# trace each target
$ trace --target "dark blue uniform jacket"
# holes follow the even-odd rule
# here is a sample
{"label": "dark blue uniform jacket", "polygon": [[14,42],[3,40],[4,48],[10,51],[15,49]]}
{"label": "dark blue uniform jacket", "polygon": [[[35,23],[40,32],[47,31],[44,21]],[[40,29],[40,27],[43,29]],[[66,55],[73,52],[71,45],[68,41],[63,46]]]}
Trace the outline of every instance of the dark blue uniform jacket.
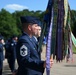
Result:
{"label": "dark blue uniform jacket", "polygon": [[44,61],[41,61],[40,53],[41,52],[37,50],[37,46],[36,42],[34,38],[30,38],[26,33],[22,33],[24,34],[19,38],[19,40],[17,44],[17,50],[16,48],[17,58],[18,64],[19,66],[17,75],[43,75],[44,69],[43,67]]}
{"label": "dark blue uniform jacket", "polygon": [[3,66],[3,62],[4,58],[3,51],[3,45],[4,44],[0,43],[0,70]]}
{"label": "dark blue uniform jacket", "polygon": [[11,41],[11,46],[10,46],[12,58],[16,59],[16,48],[17,42],[14,40]]}

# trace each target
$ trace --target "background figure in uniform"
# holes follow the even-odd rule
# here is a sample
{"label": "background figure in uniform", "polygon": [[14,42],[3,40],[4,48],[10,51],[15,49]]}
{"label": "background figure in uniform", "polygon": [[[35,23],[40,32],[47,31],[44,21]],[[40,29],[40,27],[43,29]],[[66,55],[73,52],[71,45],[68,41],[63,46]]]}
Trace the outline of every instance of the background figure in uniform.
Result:
{"label": "background figure in uniform", "polygon": [[4,37],[0,36],[0,75],[2,75],[2,71],[3,65],[4,56],[3,51],[4,50],[3,47],[3,38]]}
{"label": "background figure in uniform", "polygon": [[18,40],[17,36],[13,35],[11,39],[8,40],[5,47],[7,48],[5,48],[6,50],[6,55],[7,61],[11,70],[12,74],[14,75],[14,74],[16,70],[15,66],[16,56],[16,48],[17,40]]}
{"label": "background figure in uniform", "polygon": [[10,50],[11,38],[10,38],[8,39],[7,39],[4,46],[5,46],[5,58],[8,60],[11,54]]}
{"label": "background figure in uniform", "polygon": [[35,16],[35,20],[37,21],[38,26],[37,30],[37,34],[34,35],[35,40],[38,42],[39,42],[40,37],[41,33],[41,29],[42,25],[41,21],[37,18]]}
{"label": "background figure in uniform", "polygon": [[41,33],[41,27],[39,25],[38,28],[35,30],[37,30],[37,34],[36,34],[33,36],[36,42],[39,42],[40,37]]}
{"label": "background figure in uniform", "polygon": [[16,50],[17,56],[18,66],[19,64],[17,75],[43,75],[45,66],[46,66],[46,62],[41,60],[40,54],[40,50],[39,52],[38,49],[35,43],[32,38],[33,38],[33,36],[37,35],[38,31],[37,33],[38,29],[38,25],[37,22],[35,18],[31,16],[22,16],[21,19],[22,24],[23,32],[21,36],[18,41]]}
{"label": "background figure in uniform", "polygon": [[[41,27],[39,21],[38,23],[38,27],[37,30],[36,28],[37,32],[38,33],[33,36],[33,40],[37,47],[38,48],[40,36],[41,34]],[[41,51],[40,54],[42,52],[42,48],[40,51]]]}
{"label": "background figure in uniform", "polygon": [[39,41],[41,33],[41,26],[38,26],[38,33],[37,37],[38,41]]}

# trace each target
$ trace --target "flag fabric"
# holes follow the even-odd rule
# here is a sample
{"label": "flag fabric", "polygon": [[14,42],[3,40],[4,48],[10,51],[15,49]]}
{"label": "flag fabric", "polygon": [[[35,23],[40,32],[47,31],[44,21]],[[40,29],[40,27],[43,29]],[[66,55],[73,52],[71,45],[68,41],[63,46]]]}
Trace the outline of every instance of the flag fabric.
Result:
{"label": "flag fabric", "polygon": [[76,39],[72,32],[71,31],[71,35],[72,41],[75,47],[76,47]]}
{"label": "flag fabric", "polygon": [[[44,35],[45,37],[47,37],[46,52],[46,75],[50,75],[50,61],[51,55],[53,55],[54,60],[56,56],[56,60],[60,62],[61,61],[67,56],[68,53],[70,56],[70,58],[73,58],[72,43],[72,39],[74,39],[70,36],[72,35],[71,32],[71,28],[70,24],[71,26],[70,9],[68,2],[68,0],[49,0],[48,3],[45,13],[43,21],[44,19],[44,21],[43,25],[40,39],[39,44],[39,51],[41,48]],[[47,34],[45,36],[45,31]]]}
{"label": "flag fabric", "polygon": [[63,52],[62,54],[63,50],[63,28],[64,16],[64,0],[58,0],[58,13],[57,26],[57,36],[56,41],[57,39],[56,43],[57,47],[57,53],[56,57],[57,61],[59,61],[63,59]]}
{"label": "flag fabric", "polygon": [[73,60],[73,56],[72,45],[72,38],[70,32],[69,35],[69,56],[70,54],[69,58],[71,59],[72,62]]}
{"label": "flag fabric", "polygon": [[64,55],[63,53],[64,57],[65,57],[67,53],[68,49],[68,0],[64,0],[64,14],[65,12],[64,17],[64,53],[63,51]]}
{"label": "flag fabric", "polygon": [[50,51],[51,49],[51,54],[53,54],[53,58],[55,59],[56,51],[56,37],[57,33],[56,35],[57,31],[57,23],[58,11],[58,0],[53,0],[53,4],[54,2],[53,7],[53,14],[54,18],[53,16],[53,21],[52,34],[52,38],[51,42],[52,40],[51,48]]}
{"label": "flag fabric", "polygon": [[67,23],[66,25],[67,21],[68,11],[68,0],[64,0],[64,14],[65,12],[64,17],[64,27],[66,27]]}
{"label": "flag fabric", "polygon": [[[52,0],[49,0],[48,3],[45,13],[43,20],[44,21],[43,24],[41,33],[41,37],[40,37],[38,50],[40,50],[41,49],[44,36],[45,32],[49,33],[48,32],[50,25],[49,25],[51,17],[51,13],[52,5],[53,5]],[[45,34],[47,35],[49,34],[47,34]],[[46,36],[46,37],[47,37],[48,36]]]}
{"label": "flag fabric", "polygon": [[52,32],[50,33],[52,37],[50,37],[51,39],[51,43],[53,43],[49,45],[51,45],[50,48],[50,53],[53,54],[53,58],[55,58],[56,55],[56,60],[61,61],[59,60],[63,60],[66,55],[67,47],[68,43],[69,45],[68,39],[68,35],[69,29],[68,31],[70,24],[71,24],[69,20],[70,18],[70,13],[69,15],[70,10],[68,2],[68,0],[49,0],[45,15],[44,16],[44,21],[45,21],[47,25],[46,26],[46,30],[44,31],[47,31],[47,35],[48,37],[48,33],[50,28],[50,26],[52,15],[52,11],[51,13],[52,9],[53,6],[53,16],[54,14],[53,21]]}
{"label": "flag fabric", "polygon": [[71,22],[70,11],[70,7],[69,7],[68,20],[68,33],[69,37],[68,35],[69,40],[68,40],[69,52],[69,57],[71,60],[72,62],[73,60],[73,54],[72,47],[72,43],[71,30],[71,25],[70,27]]}

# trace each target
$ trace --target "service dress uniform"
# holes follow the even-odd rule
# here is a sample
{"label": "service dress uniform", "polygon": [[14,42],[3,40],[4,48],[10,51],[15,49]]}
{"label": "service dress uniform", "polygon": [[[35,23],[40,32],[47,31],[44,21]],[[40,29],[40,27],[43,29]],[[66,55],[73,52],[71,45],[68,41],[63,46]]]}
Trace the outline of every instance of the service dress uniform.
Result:
{"label": "service dress uniform", "polygon": [[23,33],[21,37],[20,37],[18,42],[17,45],[17,50],[16,48],[17,54],[17,58],[18,64],[19,66],[17,75],[43,75],[44,69],[43,67],[44,61],[41,61],[40,53],[37,48],[37,46],[35,40],[34,40],[31,38],[30,38],[28,34],[24,33]]}
{"label": "service dress uniform", "polygon": [[4,58],[3,51],[3,45],[0,41],[0,75],[2,75],[2,74],[3,62]]}
{"label": "service dress uniform", "polygon": [[6,51],[5,54],[5,58],[7,58],[7,61],[9,65],[9,67],[12,73],[15,72],[16,69],[15,68],[16,55],[16,46],[17,42],[15,40],[11,39],[10,39],[6,42],[5,47]]}
{"label": "service dress uniform", "polygon": [[10,48],[11,52],[11,56],[9,58],[9,60],[8,60],[11,71],[14,72],[16,70],[15,67],[16,55],[16,46],[17,42],[14,40],[12,40],[11,43]]}

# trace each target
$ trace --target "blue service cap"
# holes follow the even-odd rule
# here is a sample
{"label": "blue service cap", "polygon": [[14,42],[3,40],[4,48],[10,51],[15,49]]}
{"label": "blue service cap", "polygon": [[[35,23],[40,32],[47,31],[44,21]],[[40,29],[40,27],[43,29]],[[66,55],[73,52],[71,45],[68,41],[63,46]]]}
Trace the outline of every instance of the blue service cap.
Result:
{"label": "blue service cap", "polygon": [[36,18],[37,17],[29,16],[21,16],[20,19],[21,19],[21,23],[27,23],[38,24],[38,22]]}
{"label": "blue service cap", "polygon": [[38,18],[34,17],[37,22],[38,26],[42,27],[42,23],[41,22]]}
{"label": "blue service cap", "polygon": [[13,35],[12,38],[18,37],[17,36],[17,35]]}
{"label": "blue service cap", "polygon": [[42,27],[42,23],[38,18],[37,20],[38,24],[37,22],[38,26]]}

